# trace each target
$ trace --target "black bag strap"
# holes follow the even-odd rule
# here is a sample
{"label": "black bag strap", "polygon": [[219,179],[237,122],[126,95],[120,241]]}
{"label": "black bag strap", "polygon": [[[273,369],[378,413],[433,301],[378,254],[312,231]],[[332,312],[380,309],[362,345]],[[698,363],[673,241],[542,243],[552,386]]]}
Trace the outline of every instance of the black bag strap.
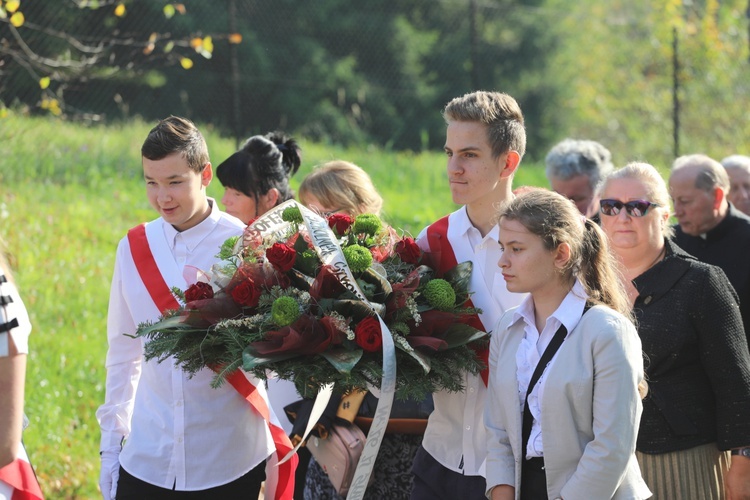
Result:
{"label": "black bag strap", "polygon": [[[0,323],[0,333],[8,332],[8,331],[19,326],[18,319],[14,318],[9,321],[4,323]],[[12,297],[6,296],[0,294],[0,306],[5,306],[13,302]],[[7,279],[4,274],[0,273],[0,284],[7,283]]]}
{"label": "black bag strap", "polygon": [[[13,302],[12,297],[8,295],[1,295],[0,293],[0,306],[4,306]],[[1,273],[0,274],[0,285],[4,283],[7,283],[7,279],[5,275]],[[0,287],[1,291],[2,287]]]}
{"label": "black bag strap", "polygon": [[[533,422],[533,417],[528,407],[528,398],[547,366],[562,344],[567,334],[567,330],[565,326],[561,324],[550,343],[545,350],[536,366],[532,376],[525,396],[522,429],[522,460],[526,459],[527,446]],[[590,309],[591,305],[587,302],[583,310],[582,317]]]}

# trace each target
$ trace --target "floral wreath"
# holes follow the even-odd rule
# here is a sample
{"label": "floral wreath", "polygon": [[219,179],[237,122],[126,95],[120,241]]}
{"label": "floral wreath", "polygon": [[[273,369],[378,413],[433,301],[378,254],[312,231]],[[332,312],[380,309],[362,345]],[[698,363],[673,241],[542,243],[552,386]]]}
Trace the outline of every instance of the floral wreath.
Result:
{"label": "floral wreath", "polygon": [[[390,335],[396,348],[396,395],[399,399],[420,399],[437,390],[461,391],[464,371],[478,374],[484,367],[475,350],[486,346],[487,334],[467,324],[480,311],[466,306],[472,263],[463,263],[444,273],[438,273],[434,255],[422,251],[412,237],[401,236],[373,213],[352,217],[338,213],[323,218],[292,200],[276,207],[250,224],[243,235],[226,240],[216,256],[222,261],[207,272],[196,272],[197,279],[185,290],[171,289],[184,305],[161,316],[158,321],[140,324],[136,336],[146,337],[145,358],[161,361],[171,357],[190,375],[208,367],[217,373],[212,385],[218,386],[238,367],[264,380],[273,371],[278,378],[292,380],[302,396],[311,396],[330,383],[340,393],[380,386],[383,376],[383,334]],[[346,262],[333,261],[331,255],[342,255]]]}

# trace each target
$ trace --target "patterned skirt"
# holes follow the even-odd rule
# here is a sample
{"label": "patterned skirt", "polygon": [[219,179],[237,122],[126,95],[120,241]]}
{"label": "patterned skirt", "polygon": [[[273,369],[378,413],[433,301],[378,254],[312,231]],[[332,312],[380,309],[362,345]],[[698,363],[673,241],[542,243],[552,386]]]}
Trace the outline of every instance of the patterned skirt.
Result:
{"label": "patterned skirt", "polygon": [[[413,479],[411,469],[414,457],[422,442],[423,435],[395,434],[385,434],[373,468],[374,481],[367,489],[363,500],[409,500],[411,492]],[[312,457],[309,463],[305,484],[304,500],[345,500],[335,490],[328,479],[327,475]]]}
{"label": "patterned skirt", "polygon": [[730,465],[730,453],[718,451],[715,442],[685,450],[658,454],[649,454],[638,452],[636,454],[644,480],[653,493],[652,500],[725,500],[725,494],[724,477]]}

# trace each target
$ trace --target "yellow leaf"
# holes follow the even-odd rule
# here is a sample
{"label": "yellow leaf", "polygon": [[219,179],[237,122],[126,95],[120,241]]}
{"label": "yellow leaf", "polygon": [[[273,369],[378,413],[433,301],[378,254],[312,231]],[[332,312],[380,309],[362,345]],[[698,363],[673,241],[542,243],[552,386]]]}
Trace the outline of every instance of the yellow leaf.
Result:
{"label": "yellow leaf", "polygon": [[48,88],[50,84],[50,77],[42,77],[39,81],[40,88],[43,90]]}
{"label": "yellow leaf", "polygon": [[13,26],[17,28],[22,26],[24,24],[25,20],[24,15],[20,12],[16,12],[11,16],[10,21]]}
{"label": "yellow leaf", "polygon": [[187,58],[181,58],[180,63],[183,68],[187,70],[193,67],[193,62],[191,59]]}
{"label": "yellow leaf", "polygon": [[233,33],[229,35],[229,39],[228,39],[230,44],[240,44],[242,41],[242,35],[238,33]]}
{"label": "yellow leaf", "polygon": [[0,119],[5,118],[9,115],[9,112],[7,108],[3,107],[1,107],[0,110]]}
{"label": "yellow leaf", "polygon": [[199,37],[195,37],[190,40],[190,45],[193,49],[198,50],[202,45],[203,44],[203,40]]}
{"label": "yellow leaf", "polygon": [[184,5],[185,4],[178,3],[176,4],[174,4],[175,9],[182,15],[183,15],[186,13],[186,9]]}
{"label": "yellow leaf", "polygon": [[49,108],[50,111],[53,115],[58,116],[62,114],[62,111],[57,100],[55,99],[51,101]]}
{"label": "yellow leaf", "polygon": [[164,53],[168,53],[172,51],[174,47],[174,43],[173,41],[169,41],[165,46],[163,49]]}
{"label": "yellow leaf", "polygon": [[20,1],[16,0],[8,0],[5,5],[5,10],[6,8],[7,12],[12,13],[16,12],[20,6]]}
{"label": "yellow leaf", "polygon": [[125,4],[118,4],[114,10],[114,14],[118,17],[122,17],[125,15],[126,9],[124,5]]}
{"label": "yellow leaf", "polygon": [[203,49],[208,52],[212,54],[214,47],[212,41],[212,37],[210,36],[206,36],[203,41]]}
{"label": "yellow leaf", "polygon": [[153,32],[149,37],[149,41],[150,43],[154,43],[157,39],[158,36],[156,32]]}
{"label": "yellow leaf", "polygon": [[175,14],[176,13],[174,5],[170,4],[168,4],[164,6],[163,10],[164,16],[168,19],[172,18]]}

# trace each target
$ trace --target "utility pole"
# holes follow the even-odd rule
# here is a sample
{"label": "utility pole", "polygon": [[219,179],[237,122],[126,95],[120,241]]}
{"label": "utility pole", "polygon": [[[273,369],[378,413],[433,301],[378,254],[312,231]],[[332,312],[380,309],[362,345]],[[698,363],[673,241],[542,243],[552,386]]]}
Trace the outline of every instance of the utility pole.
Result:
{"label": "utility pole", "polygon": [[673,34],[673,56],[672,60],[673,72],[673,87],[672,91],[673,95],[673,143],[674,149],[673,154],[676,159],[679,155],[679,127],[680,129],[679,117],[680,105],[678,91],[679,93],[679,67],[678,44],[677,28],[673,27],[672,36]]}
{"label": "utility pole", "polygon": [[[236,148],[239,148],[241,137],[241,112],[240,107],[241,103],[240,98],[240,75],[238,61],[238,45],[234,43],[229,43],[229,51],[231,78],[232,100],[231,121],[236,143]],[[229,0],[228,11],[228,24],[230,33],[237,33],[237,23],[236,25],[237,13],[236,4],[235,0]]]}
{"label": "utility pole", "polygon": [[470,48],[471,70],[471,75],[472,91],[480,90],[479,79],[478,43],[477,25],[477,0],[470,0]]}

